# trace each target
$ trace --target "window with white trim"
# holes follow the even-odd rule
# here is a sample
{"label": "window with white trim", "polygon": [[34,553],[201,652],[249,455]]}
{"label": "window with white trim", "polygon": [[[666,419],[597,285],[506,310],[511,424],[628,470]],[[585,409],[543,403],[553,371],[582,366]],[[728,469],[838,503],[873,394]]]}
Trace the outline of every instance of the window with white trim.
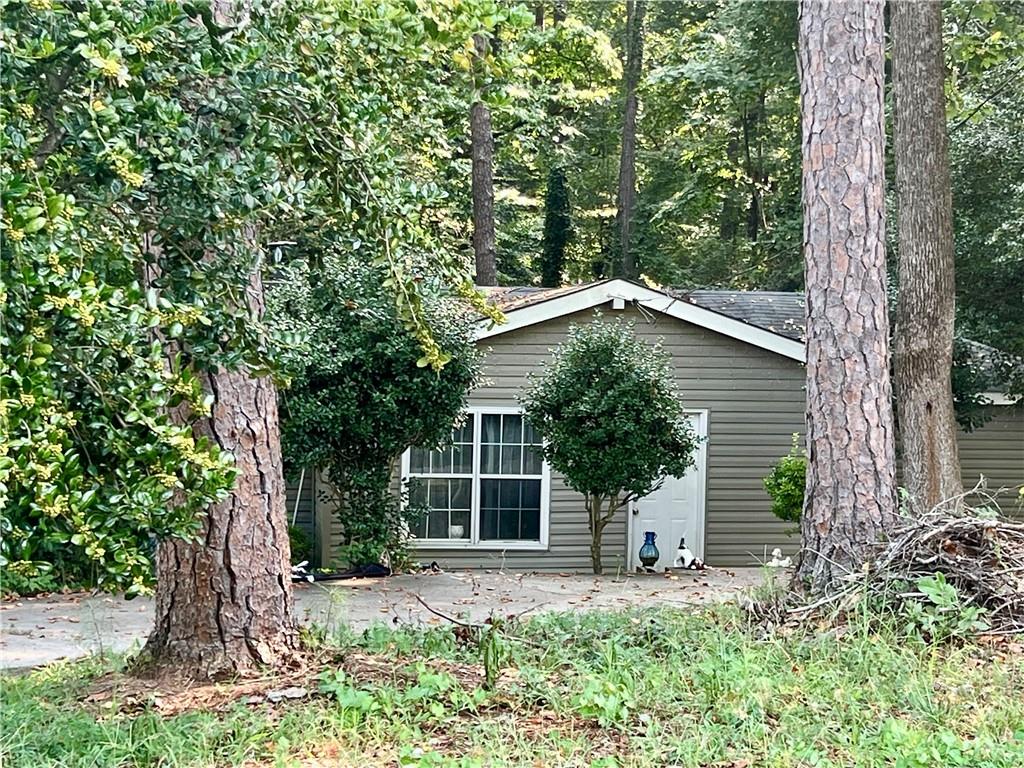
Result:
{"label": "window with white trim", "polygon": [[426,505],[430,510],[412,533],[423,543],[488,548],[541,548],[547,545],[547,531],[549,474],[543,461],[541,437],[516,409],[473,409],[462,426],[454,430],[452,445],[438,451],[413,448],[403,457],[403,476],[408,482],[410,503]]}

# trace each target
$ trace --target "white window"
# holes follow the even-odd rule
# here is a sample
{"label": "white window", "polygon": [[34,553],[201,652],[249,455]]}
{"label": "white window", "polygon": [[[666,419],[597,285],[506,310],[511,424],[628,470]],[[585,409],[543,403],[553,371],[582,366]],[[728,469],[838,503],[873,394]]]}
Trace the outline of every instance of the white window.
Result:
{"label": "white window", "polygon": [[413,532],[421,546],[434,546],[491,549],[543,549],[547,546],[548,522],[549,473],[541,452],[541,438],[516,408],[471,408],[463,425],[453,431],[453,445],[438,451],[413,448],[402,457],[402,477],[408,483],[410,503],[426,505],[430,510]]}

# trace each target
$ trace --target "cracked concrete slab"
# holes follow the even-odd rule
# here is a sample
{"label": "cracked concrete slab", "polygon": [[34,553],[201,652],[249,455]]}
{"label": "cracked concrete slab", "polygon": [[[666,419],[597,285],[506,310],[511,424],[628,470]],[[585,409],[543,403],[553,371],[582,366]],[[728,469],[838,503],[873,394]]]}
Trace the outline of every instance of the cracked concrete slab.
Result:
{"label": "cracked concrete slab", "polygon": [[[363,579],[295,585],[296,615],[301,622],[330,628],[345,624],[358,631],[378,622],[390,625],[437,625],[445,622],[421,603],[446,616],[482,620],[492,612],[502,616],[551,611],[610,610],[647,605],[686,607],[727,600],[762,582],[759,568],[651,575],[603,576],[466,571],[398,575],[385,579]],[[78,593],[0,602],[0,669],[20,669],[96,653],[129,651],[142,645],[153,621],[153,602],[145,597],[128,601],[119,596]]]}

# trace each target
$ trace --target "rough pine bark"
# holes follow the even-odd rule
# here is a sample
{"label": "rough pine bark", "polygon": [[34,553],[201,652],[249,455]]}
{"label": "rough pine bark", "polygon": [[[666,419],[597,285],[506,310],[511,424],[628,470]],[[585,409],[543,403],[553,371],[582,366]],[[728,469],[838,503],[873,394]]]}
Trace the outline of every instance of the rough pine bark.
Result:
{"label": "rough pine bark", "polygon": [[646,5],[645,0],[627,0],[626,63],[624,73],[624,107],[617,201],[617,219],[620,241],[620,255],[623,275],[628,278],[636,278],[638,271],[635,254],[631,247],[633,218],[636,204],[636,156],[638,97],[637,92],[643,68],[643,28]]}
{"label": "rough pine bark", "polygon": [[[168,672],[195,679],[214,679],[253,673],[260,667],[276,665],[287,659],[296,644],[290,576],[290,547],[287,530],[283,471],[279,434],[276,392],[270,377],[253,377],[244,371],[196,371],[206,393],[214,397],[210,415],[198,420],[192,428],[197,436],[205,436],[233,455],[238,477],[229,497],[207,509],[197,541],[168,538],[158,542],[156,560],[157,579],[155,624],[142,655],[151,671]],[[256,274],[247,293],[251,310],[262,314],[263,300],[262,280]]]}
{"label": "rough pine bark", "polygon": [[[472,103],[470,119],[471,127],[472,185],[473,213],[473,243],[476,272],[475,281],[477,285],[488,286],[497,285],[496,246],[494,211],[493,166],[494,144],[490,112],[481,95]],[[474,35],[474,43],[477,60],[483,60],[489,52],[489,43],[483,35]]]}
{"label": "rough pine bark", "polygon": [[801,108],[802,114],[804,241],[807,326],[807,486],[801,525],[803,548],[798,575],[819,594],[848,572],[860,568],[869,546],[889,528],[895,517],[895,463],[884,240],[884,131],[883,98],[884,37],[882,0],[804,0],[800,7]]}
{"label": "rough pine bark", "polygon": [[922,512],[959,495],[962,489],[951,381],[955,306],[953,219],[944,86],[945,71],[942,44],[942,14],[940,2],[901,0],[890,5],[895,103],[895,156],[899,249],[898,273],[899,287],[894,338],[896,399],[903,458],[903,478],[912,512]]}

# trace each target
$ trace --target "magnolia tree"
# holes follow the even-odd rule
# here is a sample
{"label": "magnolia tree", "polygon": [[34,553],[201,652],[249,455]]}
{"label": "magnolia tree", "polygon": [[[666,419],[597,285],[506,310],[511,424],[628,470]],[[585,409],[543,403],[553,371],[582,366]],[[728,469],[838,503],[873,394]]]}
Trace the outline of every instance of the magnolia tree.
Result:
{"label": "magnolia tree", "polygon": [[691,465],[698,440],[685,417],[681,397],[676,388],[669,355],[657,344],[651,345],[636,337],[631,322],[607,322],[599,316],[591,323],[570,327],[566,342],[556,349],[553,358],[521,398],[526,417],[544,437],[544,459],[565,478],[567,485],[584,496],[592,539],[591,554],[594,573],[602,573],[601,543],[603,531],[621,508],[657,489],[666,475],[683,475]]}

